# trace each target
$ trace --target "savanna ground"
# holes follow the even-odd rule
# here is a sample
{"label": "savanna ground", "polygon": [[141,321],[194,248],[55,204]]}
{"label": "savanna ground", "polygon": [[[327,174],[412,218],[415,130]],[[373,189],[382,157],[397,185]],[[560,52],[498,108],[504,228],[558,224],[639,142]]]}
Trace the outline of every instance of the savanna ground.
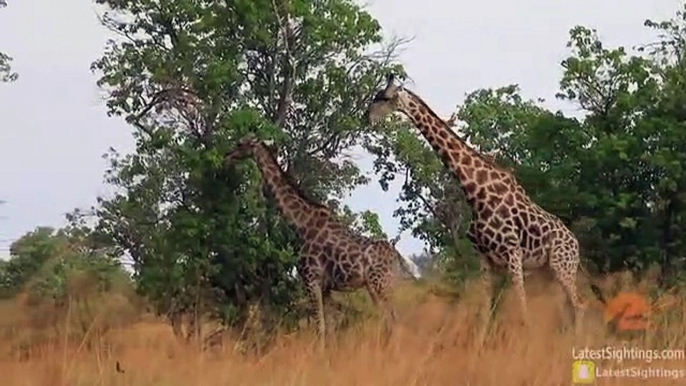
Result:
{"label": "savanna ground", "polygon": [[[0,373],[3,385],[77,386],[88,385],[465,385],[570,385],[574,349],[588,348],[621,347],[622,341],[605,330],[599,304],[580,280],[580,287],[590,307],[585,316],[583,336],[575,339],[573,329],[559,327],[570,322],[563,306],[564,296],[555,283],[532,276],[527,282],[533,335],[526,338],[518,324],[509,322],[517,319],[517,304],[511,292],[506,290],[498,303],[494,324],[483,352],[479,356],[472,347],[477,324],[478,298],[475,291],[448,296],[434,285],[401,283],[394,300],[399,313],[394,335],[387,346],[382,343],[380,318],[367,317],[333,334],[327,354],[320,355],[312,328],[289,334],[279,334],[270,348],[258,355],[241,353],[240,345],[227,336],[221,344],[201,351],[198,345],[177,341],[169,325],[151,316],[138,316],[136,323],[124,323],[132,309],[116,305],[123,300],[111,299],[86,310],[77,305],[71,307],[65,318],[51,318],[47,310],[34,308],[19,300],[3,303]],[[680,295],[674,298],[677,303],[654,318],[654,330],[644,339],[628,343],[638,348],[681,349],[686,347],[686,303]],[[634,384],[663,385],[685,383],[686,379],[648,379],[613,378],[599,380],[597,384],[619,385]],[[658,368],[686,369],[686,362],[682,361],[625,361],[624,365]],[[361,293],[338,300],[358,303],[366,294]],[[68,341],[64,337],[81,328],[80,339]],[[599,366],[618,368],[621,364],[598,361]],[[611,291],[613,277],[602,282],[604,289]],[[106,316],[99,314],[99,309],[109,309]],[[465,288],[475,288],[476,282],[468,283]],[[78,313],[91,313],[88,319]]]}

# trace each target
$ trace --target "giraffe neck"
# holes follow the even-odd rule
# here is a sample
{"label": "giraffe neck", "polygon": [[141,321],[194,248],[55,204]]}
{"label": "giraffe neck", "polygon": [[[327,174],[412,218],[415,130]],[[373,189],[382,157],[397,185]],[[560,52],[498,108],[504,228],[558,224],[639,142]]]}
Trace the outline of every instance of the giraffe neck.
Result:
{"label": "giraffe neck", "polygon": [[510,175],[494,165],[466,143],[448,126],[446,122],[436,115],[421,98],[407,90],[403,90],[404,96],[399,111],[406,115],[414,124],[432,147],[439,155],[443,163],[459,181],[469,203],[474,207],[477,202],[486,198],[477,193],[488,184],[497,183],[505,189],[502,184],[510,185],[515,184]]}
{"label": "giraffe neck", "polygon": [[264,180],[268,188],[276,200],[278,208],[284,218],[295,226],[299,235],[304,238],[309,237],[308,232],[319,224],[329,219],[330,215],[329,209],[321,204],[313,202],[305,197],[301,193],[290,180],[278,164],[276,160],[269,150],[262,146],[258,146],[254,152],[254,157],[258,165]]}

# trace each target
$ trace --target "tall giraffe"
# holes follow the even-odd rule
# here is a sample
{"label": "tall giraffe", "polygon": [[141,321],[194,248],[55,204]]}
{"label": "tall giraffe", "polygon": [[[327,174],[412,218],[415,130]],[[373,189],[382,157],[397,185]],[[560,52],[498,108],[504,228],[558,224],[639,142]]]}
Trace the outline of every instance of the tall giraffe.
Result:
{"label": "tall giraffe", "polygon": [[394,82],[394,75],[389,75],[385,88],[377,93],[366,112],[368,122],[373,125],[387,115],[397,111],[408,117],[439,155],[443,163],[460,182],[473,215],[466,235],[480,255],[480,271],[486,293],[485,310],[482,331],[477,339],[482,343],[485,337],[492,304],[492,272],[497,268],[507,267],[520,303],[523,320],[527,323],[527,305],[524,287],[524,270],[536,269],[548,265],[565,291],[568,299],[574,309],[574,320],[577,327],[583,314],[583,306],[576,292],[576,273],[580,264],[579,253],[579,243],[574,235],[559,218],[547,212],[531,200],[513,174],[497,166],[490,157],[485,157],[467,144],[417,95]]}
{"label": "tall giraffe", "polygon": [[249,133],[239,141],[235,149],[226,156],[225,161],[226,166],[251,156],[257,163],[266,185],[276,200],[281,214],[294,226],[303,242],[299,255],[297,270],[303,282],[311,304],[316,312],[315,316],[322,349],[325,345],[326,327],[324,309],[330,299],[331,291],[350,292],[362,288],[366,288],[374,304],[383,308],[386,325],[396,317],[389,301],[395,264],[399,263],[402,270],[416,277],[409,265],[394,247],[395,243],[380,239],[373,239],[359,235],[340,222],[329,208],[308,198],[292,180],[289,174],[282,170],[268,144]]}

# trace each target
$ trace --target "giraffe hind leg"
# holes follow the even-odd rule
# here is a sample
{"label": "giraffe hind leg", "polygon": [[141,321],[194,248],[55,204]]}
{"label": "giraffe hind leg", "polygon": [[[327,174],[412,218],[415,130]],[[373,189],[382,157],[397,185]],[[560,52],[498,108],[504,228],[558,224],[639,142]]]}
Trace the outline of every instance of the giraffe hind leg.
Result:
{"label": "giraffe hind leg", "polygon": [[392,335],[394,326],[396,319],[396,314],[394,309],[390,302],[389,295],[389,290],[387,286],[378,282],[374,282],[367,285],[367,290],[371,298],[373,303],[377,309],[381,308],[382,314],[384,332],[383,330],[383,341],[384,345],[388,343]]}
{"label": "giraffe hind leg", "polygon": [[491,315],[491,311],[493,300],[493,284],[492,279],[493,273],[491,264],[487,256],[483,255],[480,258],[480,270],[482,289],[482,308],[480,313],[481,317],[480,324],[480,330],[477,335],[476,344],[479,349],[483,347],[490,323]]}
{"label": "giraffe hind leg", "polygon": [[[583,319],[584,311],[584,307],[579,298],[577,293],[576,282],[576,272],[578,268],[578,259],[574,260],[572,256],[564,257],[562,253],[555,251],[559,255],[552,257],[550,265],[556,279],[566,293],[567,303],[571,307],[572,313],[572,319],[577,335],[580,331],[580,327]],[[563,263],[567,260],[567,264]]]}
{"label": "giraffe hind leg", "polygon": [[522,252],[518,247],[509,251],[505,255],[508,267],[508,270],[512,278],[512,282],[515,292],[520,303],[520,309],[522,321],[525,326],[528,325],[528,310],[524,282],[522,259]]}

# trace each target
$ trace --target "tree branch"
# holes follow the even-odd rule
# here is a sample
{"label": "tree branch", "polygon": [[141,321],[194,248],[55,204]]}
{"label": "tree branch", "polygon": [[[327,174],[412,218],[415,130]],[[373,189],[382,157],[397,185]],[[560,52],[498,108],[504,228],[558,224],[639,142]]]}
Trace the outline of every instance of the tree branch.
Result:
{"label": "tree branch", "polygon": [[290,43],[294,36],[288,12],[285,8],[284,0],[280,0],[281,7],[284,14],[285,22],[283,21],[276,3],[276,0],[272,0],[272,3],[279,27],[280,34],[283,39],[277,39],[277,48],[279,41],[283,42],[283,51],[281,60],[283,83],[280,93],[277,111],[276,123],[278,127],[283,128],[286,121],[289,109],[292,103],[292,96],[294,85],[294,59],[290,50]]}

